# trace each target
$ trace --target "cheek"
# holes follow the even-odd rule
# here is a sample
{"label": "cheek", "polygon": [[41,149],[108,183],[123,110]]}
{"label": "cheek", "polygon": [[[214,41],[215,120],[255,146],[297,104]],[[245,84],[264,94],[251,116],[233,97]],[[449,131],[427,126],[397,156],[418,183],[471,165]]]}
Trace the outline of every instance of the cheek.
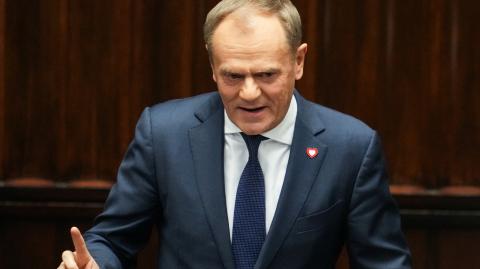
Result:
{"label": "cheek", "polygon": [[225,106],[226,106],[230,105],[228,104],[234,101],[237,95],[237,92],[234,87],[230,87],[226,85],[221,85],[219,84],[217,85],[219,93]]}
{"label": "cheek", "polygon": [[273,105],[274,103],[274,108],[276,113],[280,113],[285,109],[285,105],[288,109],[290,97],[292,95],[293,91],[293,86],[289,85],[285,80],[281,80],[274,84],[269,86],[267,91],[268,98]]}
{"label": "cheek", "polygon": [[283,116],[287,111],[289,107],[290,103],[291,92],[289,91],[283,91],[279,99],[277,106],[277,114]]}

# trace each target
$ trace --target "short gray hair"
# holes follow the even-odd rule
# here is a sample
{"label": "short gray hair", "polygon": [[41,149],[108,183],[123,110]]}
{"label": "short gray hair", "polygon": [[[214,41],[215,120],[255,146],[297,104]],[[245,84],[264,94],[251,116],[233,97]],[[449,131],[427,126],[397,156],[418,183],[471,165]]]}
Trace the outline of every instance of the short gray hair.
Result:
{"label": "short gray hair", "polygon": [[285,30],[287,41],[293,53],[300,46],[302,37],[302,30],[301,19],[296,7],[292,4],[290,0],[221,0],[208,14],[203,28],[204,34],[204,40],[210,55],[212,48],[212,39],[214,32],[218,26],[228,15],[241,8],[247,6],[252,7],[260,11],[277,16]]}

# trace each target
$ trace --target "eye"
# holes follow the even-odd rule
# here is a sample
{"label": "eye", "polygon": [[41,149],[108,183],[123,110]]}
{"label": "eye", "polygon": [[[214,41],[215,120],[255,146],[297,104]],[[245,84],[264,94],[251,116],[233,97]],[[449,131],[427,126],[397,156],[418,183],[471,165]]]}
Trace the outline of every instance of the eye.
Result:
{"label": "eye", "polygon": [[228,85],[235,85],[239,83],[244,79],[244,75],[243,75],[239,73],[227,72],[222,72],[223,82],[227,84]]}
{"label": "eye", "polygon": [[272,72],[263,72],[259,74],[259,77],[264,78],[269,78],[273,76],[275,74]]}
{"label": "eye", "polygon": [[260,72],[256,74],[255,73],[255,77],[261,80],[261,81],[268,82],[273,82],[276,77],[277,72]]}
{"label": "eye", "polygon": [[225,80],[230,81],[237,81],[243,79],[244,76],[242,74],[229,72],[225,72],[222,74],[225,79]]}
{"label": "eye", "polygon": [[242,79],[243,77],[242,75],[234,73],[230,73],[228,74],[227,75],[227,76],[229,79],[236,80]]}

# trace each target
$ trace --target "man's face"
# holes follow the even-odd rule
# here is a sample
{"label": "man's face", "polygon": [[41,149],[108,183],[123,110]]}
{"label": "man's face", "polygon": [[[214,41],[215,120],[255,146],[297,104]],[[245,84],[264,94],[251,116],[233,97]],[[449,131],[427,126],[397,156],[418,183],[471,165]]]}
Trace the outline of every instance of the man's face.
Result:
{"label": "man's face", "polygon": [[227,16],[218,26],[214,33],[212,40],[211,62],[213,73],[213,78],[217,84],[218,89],[228,116],[244,133],[251,135],[263,133],[277,126],[284,118],[288,110],[292,96],[295,82],[303,76],[303,67],[307,44],[302,44],[293,55],[287,41],[285,32],[276,16],[256,13],[250,9],[241,9]]}

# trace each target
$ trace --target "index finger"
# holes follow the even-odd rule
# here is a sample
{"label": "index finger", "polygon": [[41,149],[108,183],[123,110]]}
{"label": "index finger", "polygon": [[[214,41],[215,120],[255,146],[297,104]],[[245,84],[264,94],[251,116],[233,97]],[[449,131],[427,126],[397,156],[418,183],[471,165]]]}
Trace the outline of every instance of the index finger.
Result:
{"label": "index finger", "polygon": [[81,260],[82,260],[89,257],[90,255],[80,231],[77,227],[72,227],[70,231],[73,243],[75,248],[76,256]]}

